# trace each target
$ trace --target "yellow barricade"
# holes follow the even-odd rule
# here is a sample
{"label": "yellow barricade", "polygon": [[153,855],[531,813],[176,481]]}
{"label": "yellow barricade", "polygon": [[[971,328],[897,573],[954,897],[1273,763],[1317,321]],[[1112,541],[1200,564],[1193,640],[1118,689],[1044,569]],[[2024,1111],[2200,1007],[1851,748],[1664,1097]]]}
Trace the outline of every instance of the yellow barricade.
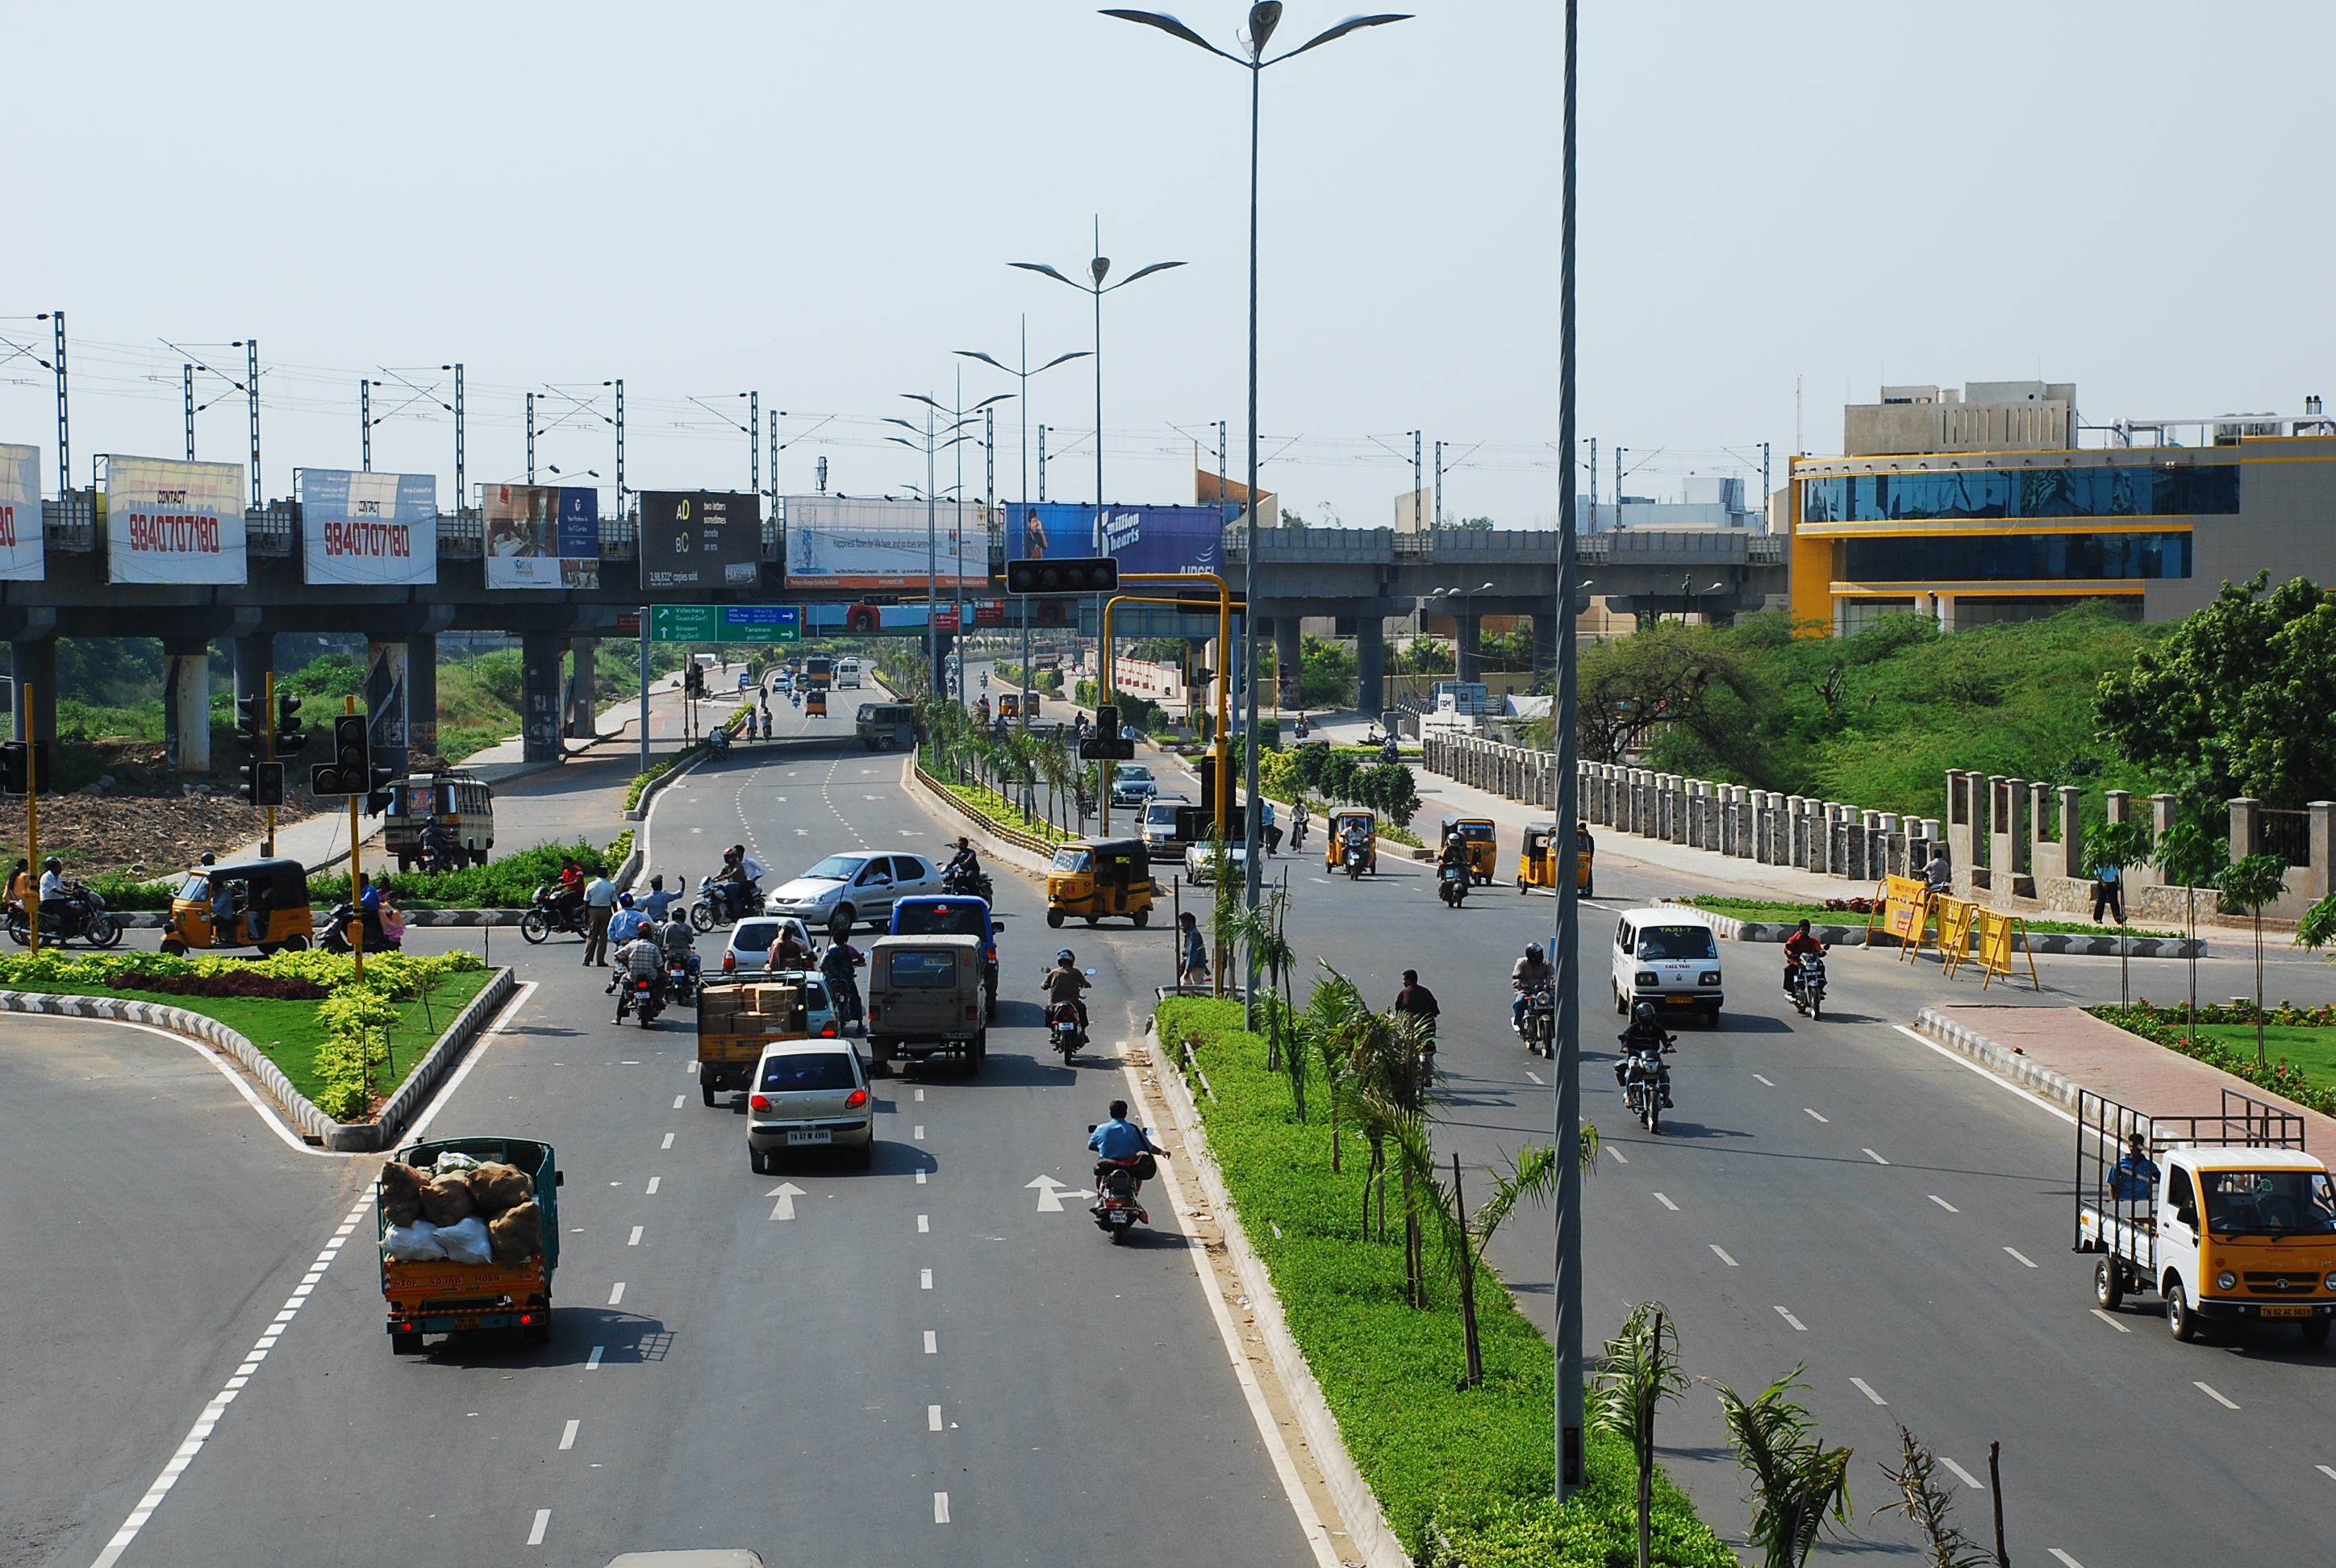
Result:
{"label": "yellow barricade", "polygon": [[1930,912],[1928,886],[1921,880],[1890,875],[1877,887],[1873,916],[1869,920],[1868,946],[1877,931],[1891,936],[1903,952],[1920,947]]}
{"label": "yellow barricade", "polygon": [[2010,979],[2015,940],[2028,968],[2034,989],[2040,992],[2040,978],[2036,969],[2028,940],[2025,920],[2018,916],[1981,911],[1982,923],[1979,954],[1983,969],[1983,989],[1999,975]]}
{"label": "yellow barricade", "polygon": [[1977,906],[1970,901],[1942,895],[1935,899],[1938,913],[1938,941],[1944,973],[1951,977],[1968,958],[1970,948],[1970,934]]}

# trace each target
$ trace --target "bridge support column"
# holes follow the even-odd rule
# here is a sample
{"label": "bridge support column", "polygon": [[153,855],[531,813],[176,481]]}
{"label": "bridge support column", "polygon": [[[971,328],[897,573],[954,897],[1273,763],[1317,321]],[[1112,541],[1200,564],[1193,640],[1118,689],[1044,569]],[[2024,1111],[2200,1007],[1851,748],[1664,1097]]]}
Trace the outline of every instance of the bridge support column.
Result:
{"label": "bridge support column", "polygon": [[1294,614],[1276,614],[1271,622],[1280,700],[1284,708],[1302,707],[1302,657],[1301,618]]}
{"label": "bridge support column", "polygon": [[1482,616],[1465,611],[1455,616],[1455,678],[1462,683],[1481,681],[1482,660],[1481,650]]}
{"label": "bridge support column", "polygon": [[1559,640],[1565,631],[1565,618],[1552,612],[1537,612],[1532,618],[1532,673],[1535,687],[1553,674],[1558,661]]}
{"label": "bridge support column", "polygon": [[166,755],[181,774],[208,774],[211,772],[208,640],[203,638],[166,638],[164,708]]}
{"label": "bridge support column", "polygon": [[408,666],[410,648],[405,641],[369,641],[367,648],[367,677],[364,696],[369,720],[368,732],[375,765],[390,767],[402,775],[407,769],[410,756]]}
{"label": "bridge support column", "polygon": [[1358,678],[1358,706],[1364,715],[1374,718],[1385,709],[1385,660],[1386,649],[1385,621],[1381,617],[1366,615],[1358,618],[1356,625]]}
{"label": "bridge support column", "polygon": [[[56,730],[56,643],[52,636],[35,639],[13,641],[11,645],[15,684],[14,738],[54,740]],[[25,712],[25,682],[32,682],[34,712]]]}
{"label": "bridge support column", "polygon": [[523,761],[530,762],[560,762],[563,755],[559,712],[561,662],[567,639],[558,634],[530,632],[522,636],[522,725]]}
{"label": "bridge support column", "polygon": [[571,640],[573,669],[564,730],[566,735],[589,741],[596,733],[597,706],[593,691],[596,670],[597,638],[580,638]]}
{"label": "bridge support column", "polygon": [[437,634],[433,632],[411,633],[407,641],[406,695],[406,727],[410,755],[437,756]]}

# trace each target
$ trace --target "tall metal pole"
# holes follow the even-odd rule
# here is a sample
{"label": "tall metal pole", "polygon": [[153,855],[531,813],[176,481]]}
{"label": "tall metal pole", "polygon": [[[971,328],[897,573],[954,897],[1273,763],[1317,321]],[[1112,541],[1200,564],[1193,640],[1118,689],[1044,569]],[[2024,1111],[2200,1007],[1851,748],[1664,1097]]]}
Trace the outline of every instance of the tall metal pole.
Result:
{"label": "tall metal pole", "polygon": [[1433,526],[1440,530],[1443,526],[1442,485],[1444,472],[1443,453],[1445,443],[1441,440],[1435,443]]}
{"label": "tall metal pole", "polygon": [[370,410],[370,390],[372,383],[370,378],[360,378],[361,472],[371,472],[371,432],[373,424]]}
{"label": "tall metal pole", "polygon": [[182,366],[182,392],[185,459],[190,463],[196,461],[195,414],[192,383],[193,365],[185,363]]}
{"label": "tall metal pole", "polygon": [[1413,433],[1415,443],[1414,467],[1415,471],[1415,490],[1413,499],[1413,522],[1416,530],[1420,519],[1421,499],[1420,492],[1426,489],[1423,469],[1423,433],[1416,430]]}
{"label": "tall metal pole", "polygon": [[1046,502],[1046,441],[1047,427],[1041,424],[1037,428],[1037,501],[1042,505]]}
{"label": "tall metal pole", "polygon": [[[532,392],[526,394],[526,468],[528,483],[531,486],[536,482],[536,449],[535,395]],[[621,492],[618,502],[621,506]]]}
{"label": "tall metal pole", "polygon": [[454,378],[455,494],[456,514],[458,519],[466,508],[468,497],[465,476],[466,438],[464,388],[464,365],[459,362],[453,365]]}
{"label": "tall metal pole", "polygon": [[1589,438],[1590,459],[1588,466],[1590,481],[1589,509],[1589,531],[1597,532],[1599,526],[1599,486],[1598,438]]}
{"label": "tall metal pole", "polygon": [[938,698],[947,695],[939,651],[937,605],[937,523],[933,488],[935,481],[934,404],[927,404],[925,442],[929,474],[924,492],[928,505],[928,593],[927,607],[930,678],[932,692]]}
{"label": "tall metal pole", "polygon": [[[1248,340],[1247,523],[1245,537],[1241,664],[1246,692],[1243,761],[1245,879],[1244,908],[1253,911],[1260,900],[1262,881],[1259,796],[1259,717],[1256,577],[1259,536],[1259,148],[1263,39],[1259,39],[1251,52],[1252,99],[1249,263]],[[1247,962],[1244,989],[1245,1024],[1255,1028],[1258,957],[1254,944],[1245,944]]]}
{"label": "tall metal pole", "polygon": [[614,467],[617,509],[620,517],[624,513],[626,493],[625,463],[624,385],[623,378],[616,378],[613,383],[615,408],[614,428],[615,433],[615,459]]}
{"label": "tall metal pole", "polygon": [[[750,403],[750,415],[746,430],[749,439],[750,463],[750,491],[759,492],[761,489],[760,450],[756,438],[761,422],[759,408],[759,391],[748,393]],[[773,466],[775,471],[775,456]]]}
{"label": "tall metal pole", "polygon": [[[1029,452],[1028,448],[1027,312],[1020,317],[1018,400],[1020,414],[1018,511],[1021,515],[1010,526],[1026,526],[1029,507]],[[1033,691],[1032,650],[1029,604],[1027,599],[1015,599],[1021,620],[1021,697],[1017,717],[1018,726],[1026,732],[1029,726],[1029,711]],[[1015,552],[1010,537],[1007,547],[1009,557]]]}
{"label": "tall metal pole", "polygon": [[771,504],[772,516],[775,517],[779,487],[779,444],[777,426],[779,411],[774,410],[768,419],[769,465],[770,483],[767,492]]}
{"label": "tall metal pole", "polygon": [[958,428],[965,423],[962,397],[962,363],[956,367],[956,385],[951,409],[953,444],[955,448],[955,483],[953,491],[953,531],[956,542],[953,599],[957,616],[955,638],[959,650],[955,696],[961,707],[966,701],[965,662],[963,656],[964,631],[963,558],[965,544],[963,521],[964,491],[962,438]]}
{"label": "tall metal pole", "polygon": [[1583,1410],[1581,1123],[1581,969],[1573,846],[1579,817],[1577,716],[1578,643],[1574,621],[1577,551],[1575,529],[1576,313],[1575,290],[1578,0],[1566,0],[1562,180],[1560,426],[1557,446],[1566,458],[1560,465],[1558,601],[1554,608],[1560,639],[1552,731],[1557,782],[1553,853],[1557,898],[1552,949],[1557,984],[1554,1143],[1560,1175],[1556,1216],[1554,1288],[1556,1490],[1561,1500],[1583,1487]]}
{"label": "tall metal pole", "polygon": [[246,339],[248,355],[247,379],[250,479],[252,489],[252,507],[257,509],[264,505],[264,490],[262,479],[259,391],[259,373],[256,338]]}
{"label": "tall metal pole", "polygon": [[54,370],[56,391],[59,460],[59,494],[61,498],[71,490],[70,469],[70,438],[65,313],[60,310],[54,313]]}
{"label": "tall metal pole", "polygon": [[651,717],[650,707],[652,606],[644,603],[639,609],[638,631],[638,687],[640,716],[639,773],[647,773],[650,765],[651,739],[650,735]]}

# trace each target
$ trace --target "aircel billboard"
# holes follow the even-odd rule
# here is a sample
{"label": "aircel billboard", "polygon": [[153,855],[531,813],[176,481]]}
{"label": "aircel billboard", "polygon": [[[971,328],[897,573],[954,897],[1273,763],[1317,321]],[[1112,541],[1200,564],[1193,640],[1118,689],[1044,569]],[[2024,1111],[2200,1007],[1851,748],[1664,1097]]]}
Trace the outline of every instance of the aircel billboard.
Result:
{"label": "aircel billboard", "polygon": [[308,584],[423,585],[434,583],[437,554],[435,476],[303,468],[297,475],[306,579]]}
{"label": "aircel billboard", "polygon": [[485,585],[489,589],[597,589],[599,586],[598,492],[594,488],[491,484],[483,487]]}
{"label": "aircel billboard", "polygon": [[1113,505],[1104,509],[1099,521],[1096,508],[1085,503],[1037,502],[1014,505],[1007,511],[1007,554],[1014,559],[1113,555],[1124,573],[1222,572],[1223,521],[1216,506]]}
{"label": "aircel billboard", "polygon": [[39,482],[39,447],[0,443],[0,580],[40,580],[44,575],[44,517]]}
{"label": "aircel billboard", "polygon": [[108,454],[101,500],[109,583],[238,584],[247,582],[244,466],[238,463],[199,463]]}
{"label": "aircel billboard", "polygon": [[866,589],[925,588],[930,566],[940,588],[987,587],[988,577],[987,537],[981,506],[955,502],[927,503],[919,501],[812,495],[785,498],[785,580],[789,586]]}

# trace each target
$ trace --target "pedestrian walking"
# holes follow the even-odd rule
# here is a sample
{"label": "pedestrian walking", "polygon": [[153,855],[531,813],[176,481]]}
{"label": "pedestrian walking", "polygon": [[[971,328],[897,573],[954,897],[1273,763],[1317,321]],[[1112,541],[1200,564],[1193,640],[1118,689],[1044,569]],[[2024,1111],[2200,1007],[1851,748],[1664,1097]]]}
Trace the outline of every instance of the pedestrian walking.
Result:
{"label": "pedestrian walking", "polygon": [[2120,867],[2112,862],[2105,862],[2095,867],[2092,892],[2091,920],[2094,924],[2100,923],[2104,906],[2109,909],[2119,926],[2127,923],[2123,907]]}
{"label": "pedestrian walking", "polygon": [[1182,960],[1179,972],[1179,985],[1204,986],[1212,984],[1206,942],[1198,927],[1195,914],[1186,911],[1179,918]]}
{"label": "pedestrian walking", "polygon": [[585,911],[587,925],[583,965],[587,967],[608,967],[608,930],[618,896],[618,890],[604,875],[596,875],[587,883],[584,892]]}

